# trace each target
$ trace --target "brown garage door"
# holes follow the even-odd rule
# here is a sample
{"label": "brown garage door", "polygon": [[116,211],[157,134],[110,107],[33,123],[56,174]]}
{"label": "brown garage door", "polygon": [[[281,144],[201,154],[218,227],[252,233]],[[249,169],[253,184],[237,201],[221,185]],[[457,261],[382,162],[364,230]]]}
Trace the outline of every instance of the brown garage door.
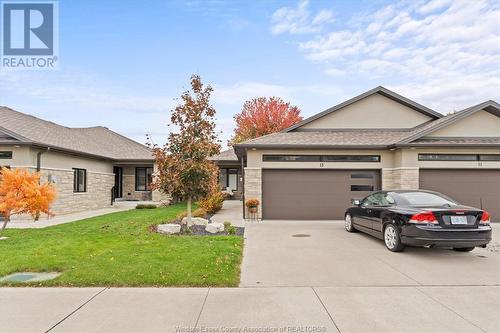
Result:
{"label": "brown garage door", "polygon": [[326,219],[342,219],[346,208],[350,206],[351,198],[363,198],[371,192],[380,188],[380,175],[379,170],[277,170],[263,170],[262,180],[263,200],[263,219],[321,220]]}
{"label": "brown garage door", "polygon": [[420,188],[440,192],[447,195],[463,204],[487,210],[492,216],[492,221],[500,221],[500,170],[420,170]]}

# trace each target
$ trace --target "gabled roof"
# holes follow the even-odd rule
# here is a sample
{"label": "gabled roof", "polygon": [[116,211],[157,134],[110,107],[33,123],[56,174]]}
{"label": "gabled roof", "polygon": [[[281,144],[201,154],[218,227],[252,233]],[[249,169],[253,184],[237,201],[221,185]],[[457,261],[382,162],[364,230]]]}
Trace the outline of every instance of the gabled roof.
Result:
{"label": "gabled roof", "polygon": [[337,111],[345,107],[361,100],[374,94],[379,94],[397,102],[434,119],[440,119],[443,115],[433,110],[415,102],[388,89],[381,86],[377,87],[359,95],[344,102],[334,106],[324,111],[310,117],[282,131],[283,132],[289,132],[304,125],[322,117]]}
{"label": "gabled roof", "polygon": [[233,148],[230,148],[230,149],[223,151],[222,151],[217,155],[210,157],[210,160],[221,162],[238,162],[238,158],[236,154],[235,153]]}
{"label": "gabled roof", "polygon": [[[445,127],[457,121],[465,118],[479,111],[484,110],[493,114],[500,117],[500,104],[494,101],[490,100],[454,113],[448,115],[440,119],[427,124],[426,126],[421,127],[417,129],[410,135],[399,143],[406,144],[423,137],[429,134]],[[500,128],[499,130],[499,136],[500,134]]]}
{"label": "gabled roof", "polygon": [[498,137],[453,137],[427,138],[426,135],[467,117],[479,111],[484,110],[500,117],[500,104],[491,100],[445,116],[440,115],[438,119],[432,120],[412,128],[380,129],[322,129],[303,131],[291,131],[287,130],[253,139],[235,145],[235,151],[239,156],[245,149],[254,148],[261,148],[305,149],[352,148],[356,149],[367,148],[391,148],[411,146],[465,146],[476,147],[485,146],[496,147],[500,146],[500,128]]}
{"label": "gabled roof", "polygon": [[136,160],[153,161],[152,153],[149,148],[139,143],[101,126],[85,128],[71,128],[63,126],[26,114],[11,109],[6,107],[0,107],[0,133],[4,133],[0,138],[0,143],[8,143],[31,144],[66,151],[73,153],[82,154],[114,160],[128,160],[132,161]]}

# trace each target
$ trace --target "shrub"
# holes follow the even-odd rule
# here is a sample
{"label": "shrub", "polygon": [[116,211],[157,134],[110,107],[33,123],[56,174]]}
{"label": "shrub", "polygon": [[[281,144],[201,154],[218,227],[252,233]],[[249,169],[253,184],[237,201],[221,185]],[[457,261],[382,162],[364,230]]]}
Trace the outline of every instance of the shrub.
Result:
{"label": "shrub", "polygon": [[183,212],[182,212],[176,215],[176,219],[180,221],[183,221],[181,220],[185,217],[187,217],[187,212],[185,211]]}
{"label": "shrub", "polygon": [[192,214],[193,217],[199,217],[203,218],[206,217],[207,213],[207,211],[203,208],[199,208],[195,210]]}
{"label": "shrub", "polygon": [[221,191],[216,191],[211,194],[205,198],[199,201],[199,206],[204,209],[209,214],[214,214],[222,208],[224,197]]}
{"label": "shrub", "polygon": [[234,226],[230,225],[227,229],[224,229],[227,231],[228,235],[235,235],[236,233],[236,228]]}
{"label": "shrub", "polygon": [[229,221],[224,221],[224,228],[225,230],[229,228],[231,226],[231,222]]}
{"label": "shrub", "polygon": [[227,192],[221,192],[223,196],[224,200],[230,199],[231,195]]}
{"label": "shrub", "polygon": [[258,207],[260,203],[258,199],[251,198],[253,199],[248,199],[245,204],[247,208],[249,208]]}
{"label": "shrub", "polygon": [[157,207],[156,205],[152,204],[139,204],[134,208],[139,209],[156,209]]}

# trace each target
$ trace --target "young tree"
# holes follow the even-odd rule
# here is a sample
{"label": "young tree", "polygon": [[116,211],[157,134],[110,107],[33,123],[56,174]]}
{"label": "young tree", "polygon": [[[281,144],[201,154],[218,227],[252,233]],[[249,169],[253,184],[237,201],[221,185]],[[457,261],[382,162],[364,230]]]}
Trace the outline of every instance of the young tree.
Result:
{"label": "young tree", "polygon": [[246,140],[281,131],[301,121],[300,110],[297,106],[292,106],[278,97],[260,97],[245,102],[241,113],[234,116],[236,127],[234,131],[234,135],[229,144],[239,143]]}
{"label": "young tree", "polygon": [[169,133],[168,142],[162,147],[153,146],[153,150],[158,169],[153,186],[173,196],[180,197],[187,200],[187,215],[188,223],[191,224],[192,200],[205,197],[218,187],[218,167],[207,158],[220,153],[220,145],[216,135],[214,118],[216,111],[210,104],[210,97],[213,90],[210,85],[205,87],[198,75],[192,75],[191,80],[191,90],[185,91],[181,96],[181,103],[172,111],[171,122],[179,131]]}
{"label": "young tree", "polygon": [[35,220],[42,212],[51,216],[50,207],[56,196],[55,188],[49,183],[40,184],[40,173],[31,173],[23,169],[17,169],[11,170],[7,168],[2,168],[0,174],[0,214],[4,219],[0,232],[4,230],[13,215],[20,214],[30,214]]}

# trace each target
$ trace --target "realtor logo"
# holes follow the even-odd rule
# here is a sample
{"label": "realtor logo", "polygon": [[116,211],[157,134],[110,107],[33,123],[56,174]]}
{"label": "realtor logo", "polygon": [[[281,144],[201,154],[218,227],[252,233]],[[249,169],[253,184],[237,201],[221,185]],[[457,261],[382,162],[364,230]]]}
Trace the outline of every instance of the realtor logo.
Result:
{"label": "realtor logo", "polygon": [[1,46],[1,64],[2,69],[51,69],[55,68],[58,58],[58,33],[58,19],[57,2],[53,1],[27,2],[11,1],[3,1],[1,4],[2,37]]}

